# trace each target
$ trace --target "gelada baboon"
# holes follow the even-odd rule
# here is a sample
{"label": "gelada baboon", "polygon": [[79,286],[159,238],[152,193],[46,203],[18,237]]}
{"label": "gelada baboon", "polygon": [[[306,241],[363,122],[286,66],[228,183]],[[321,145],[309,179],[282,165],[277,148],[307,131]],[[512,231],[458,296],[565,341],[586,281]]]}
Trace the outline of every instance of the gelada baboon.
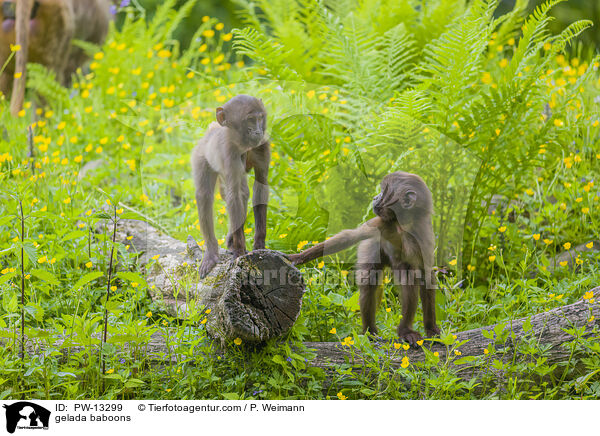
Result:
{"label": "gelada baboon", "polygon": [[375,313],[382,296],[382,270],[386,267],[390,267],[393,273],[395,284],[401,288],[402,302],[402,319],[397,330],[399,337],[414,347],[421,336],[412,327],[419,295],[422,303],[424,323],[427,336],[436,336],[440,331],[436,323],[435,308],[435,278],[433,274],[434,238],[431,216],[433,211],[432,195],[425,183],[419,176],[403,172],[396,172],[386,176],[381,183],[381,192],[373,199],[373,210],[377,216],[353,230],[344,230],[326,241],[318,244],[300,253],[287,256],[293,264],[302,264],[314,259],[343,250],[359,242],[356,269],[356,278],[360,292],[359,300],[364,333],[376,334]]}
{"label": "gelada baboon", "polygon": [[[87,59],[85,52],[81,49],[72,45],[73,38],[101,45],[107,35],[110,19],[110,0],[0,0],[1,5],[0,14],[0,68],[4,65],[11,53],[11,44],[21,45],[21,50],[16,53],[16,61],[9,63],[0,78],[0,91],[8,96],[12,88],[11,111],[14,115],[22,108],[25,90],[26,62],[33,62],[42,64],[55,72],[59,81],[66,86],[70,85],[71,76]],[[16,72],[18,77],[13,80]]]}
{"label": "gelada baboon", "polygon": [[245,237],[243,229],[246,218],[249,193],[246,174],[254,167],[255,180],[253,187],[253,207],[255,219],[255,235],[253,249],[261,249],[265,247],[267,206],[269,193],[268,182],[268,172],[270,160],[270,144],[266,134],[267,113],[262,100],[246,95],[238,95],[216,109],[217,121],[210,124],[204,136],[193,150],[191,162],[196,191],[196,197],[200,227],[206,244],[206,248],[200,268],[200,277],[204,278],[218,262],[218,245],[214,230],[213,213],[214,194],[217,177],[219,181],[221,194],[225,201],[229,218],[229,226],[227,238],[227,246],[236,258],[246,252]]}

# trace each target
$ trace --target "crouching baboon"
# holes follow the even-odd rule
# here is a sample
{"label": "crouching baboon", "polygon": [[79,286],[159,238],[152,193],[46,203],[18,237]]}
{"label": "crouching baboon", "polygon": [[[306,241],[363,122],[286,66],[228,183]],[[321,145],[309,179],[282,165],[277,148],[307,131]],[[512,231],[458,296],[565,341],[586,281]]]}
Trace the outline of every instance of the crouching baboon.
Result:
{"label": "crouching baboon", "polygon": [[227,246],[236,258],[246,252],[244,229],[249,193],[246,174],[254,167],[255,180],[253,188],[253,207],[255,219],[255,235],[253,249],[265,249],[267,203],[269,194],[268,181],[268,172],[270,160],[270,143],[266,133],[267,114],[262,100],[246,95],[238,95],[216,109],[217,121],[210,124],[204,136],[195,147],[192,153],[191,163],[196,192],[196,197],[200,227],[206,244],[206,248],[199,271],[201,279],[205,277],[218,262],[218,245],[214,230],[213,213],[214,192],[218,177],[222,196],[225,200],[229,219],[229,228],[227,238]]}
{"label": "crouching baboon", "polygon": [[434,336],[440,333],[435,314],[435,278],[433,272],[434,246],[434,237],[431,217],[433,210],[432,195],[423,180],[416,175],[403,172],[396,172],[386,176],[381,183],[381,193],[373,199],[373,210],[377,216],[353,230],[344,230],[326,241],[318,244],[300,253],[287,256],[293,264],[302,264],[314,259],[343,250],[359,242],[356,269],[356,278],[360,292],[360,308],[364,332],[376,333],[375,313],[382,296],[382,269],[389,266],[393,273],[395,284],[401,288],[402,318],[397,330],[399,337],[414,347],[421,336],[412,327],[419,297],[421,298],[426,336]]}
{"label": "crouching baboon", "polygon": [[59,81],[66,86],[70,85],[71,76],[87,59],[85,52],[80,48],[72,46],[72,40],[76,39],[102,45],[107,34],[110,20],[110,0],[0,0],[1,5],[0,14],[0,68],[4,65],[11,53],[11,45],[18,45],[22,48],[16,53],[16,62],[10,62],[0,77],[0,91],[8,96],[12,88],[11,111],[14,116],[21,108],[24,100],[26,63],[33,62],[41,64],[54,71]]}

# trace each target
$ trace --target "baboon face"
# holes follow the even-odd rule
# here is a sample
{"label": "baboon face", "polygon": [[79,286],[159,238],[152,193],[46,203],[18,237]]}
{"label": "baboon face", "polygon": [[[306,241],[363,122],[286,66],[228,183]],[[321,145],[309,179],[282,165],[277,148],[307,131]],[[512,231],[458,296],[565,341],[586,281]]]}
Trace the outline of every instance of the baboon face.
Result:
{"label": "baboon face", "polygon": [[424,213],[431,213],[432,207],[432,200],[430,191],[420,177],[413,174],[401,172],[396,172],[386,176],[381,183],[381,193],[374,197],[373,202],[373,209],[375,213],[386,222],[396,222],[402,224],[407,224],[413,221]]}
{"label": "baboon face", "polygon": [[236,131],[241,139],[241,143],[249,149],[259,146],[264,140],[266,129],[266,110],[262,101],[254,97],[246,95],[238,95],[230,100],[221,107],[217,109],[217,119],[220,124]]}

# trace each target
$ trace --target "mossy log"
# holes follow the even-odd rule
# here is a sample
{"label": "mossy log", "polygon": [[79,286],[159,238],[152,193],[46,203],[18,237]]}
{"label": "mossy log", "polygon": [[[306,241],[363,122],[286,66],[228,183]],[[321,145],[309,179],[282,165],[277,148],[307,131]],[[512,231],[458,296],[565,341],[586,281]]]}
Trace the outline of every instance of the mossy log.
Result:
{"label": "mossy log", "polygon": [[211,336],[224,342],[240,338],[245,342],[258,343],[285,334],[295,322],[300,312],[305,286],[301,273],[279,252],[271,250],[257,250],[235,259],[225,250],[221,250],[219,263],[204,280],[200,280],[197,271],[204,254],[192,236],[188,236],[187,244],[174,239],[142,221],[134,220],[120,220],[117,230],[117,240],[129,246],[129,250],[141,254],[137,262],[146,269],[146,277],[152,299],[172,315],[182,318],[187,317],[192,306],[202,305],[207,313],[206,330]]}

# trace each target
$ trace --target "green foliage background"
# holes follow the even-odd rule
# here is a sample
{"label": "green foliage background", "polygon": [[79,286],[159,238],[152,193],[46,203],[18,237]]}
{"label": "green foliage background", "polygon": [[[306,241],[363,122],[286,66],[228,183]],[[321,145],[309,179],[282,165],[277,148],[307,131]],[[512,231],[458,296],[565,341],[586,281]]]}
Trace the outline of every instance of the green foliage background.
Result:
{"label": "green foliage background", "polygon": [[[0,209],[0,335],[8,345],[0,350],[0,398],[16,398],[24,393],[43,398],[596,398],[600,390],[598,333],[572,343],[592,357],[551,365],[535,337],[519,361],[503,364],[498,350],[472,361],[431,359],[396,371],[389,368],[390,356],[403,351],[400,345],[375,346],[360,332],[357,289],[346,279],[354,250],[305,268],[308,285],[301,316],[287,339],[254,351],[232,344],[222,360],[202,328],[208,313],[193,306],[186,319],[175,319],[149,298],[147,284],[126,244],[115,244],[118,273],[108,281],[110,232],[94,233],[98,223],[110,223],[111,216],[141,218],[182,240],[199,232],[189,165],[190,150],[214,117],[214,108],[240,92],[260,96],[268,107],[273,150],[267,246],[287,252],[297,251],[371,216],[370,201],[383,175],[400,169],[421,174],[434,193],[437,264],[448,272],[439,278],[438,311],[444,340],[459,352],[451,333],[523,317],[587,297],[600,276],[598,253],[588,248],[560,265],[556,254],[576,245],[590,246],[600,238],[598,177],[600,165],[599,60],[579,38],[592,23],[583,19],[553,32],[549,12],[561,1],[548,1],[530,14],[528,1],[518,1],[505,15],[497,11],[497,1],[473,0],[336,0],[235,0],[235,22],[212,17],[205,2],[169,0],[146,12],[136,1],[121,11],[104,47],[88,47],[92,56],[89,68],[77,75],[72,89],[63,89],[42,66],[29,66],[30,100],[17,119],[10,116],[5,99],[0,100],[0,180],[2,187]],[[323,372],[307,364],[312,355],[301,342],[343,340],[371,356],[360,375],[342,364],[329,385]],[[168,331],[177,360],[163,369],[149,369],[144,349],[151,334]],[[394,287],[387,283],[378,321],[383,338],[393,339],[401,311]],[[500,365],[510,383],[491,377],[478,386],[456,379],[456,370],[463,364]],[[43,354],[18,358],[22,308],[28,337],[45,346]],[[225,236],[227,219],[222,199],[215,206],[218,237]],[[102,346],[106,369],[97,356],[106,309],[111,340]],[[65,361],[58,359],[58,339],[75,348]],[[27,127],[32,126],[32,154],[28,149]],[[34,94],[44,97],[45,104],[34,103]],[[415,327],[423,330],[420,313]]]}

